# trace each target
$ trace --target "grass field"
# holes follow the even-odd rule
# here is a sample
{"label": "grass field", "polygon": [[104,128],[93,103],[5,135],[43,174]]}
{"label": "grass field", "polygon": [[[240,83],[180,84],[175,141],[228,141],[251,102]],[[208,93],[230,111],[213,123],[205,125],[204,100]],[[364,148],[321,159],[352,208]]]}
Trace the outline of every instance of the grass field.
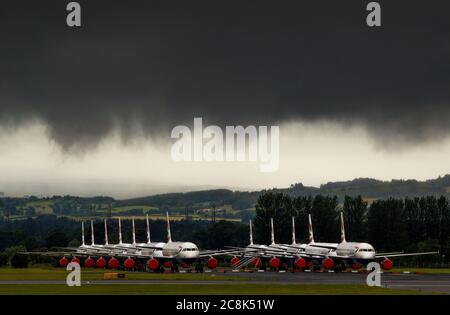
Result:
{"label": "grass field", "polygon": [[53,284],[42,285],[34,284],[21,285],[17,284],[9,285],[0,285],[0,295],[36,294],[51,295],[94,294],[108,295],[121,294],[174,295],[285,295],[313,295],[317,294],[334,295],[412,295],[422,294],[418,291],[400,290],[370,287],[363,285],[292,285],[282,284],[278,285],[248,284],[205,284],[160,284],[154,285],[150,284],[134,285],[123,284],[83,285],[80,287],[69,287],[65,285]]}
{"label": "grass field", "polygon": [[[142,210],[144,214],[144,212],[148,212],[154,210],[158,210],[158,208],[144,205],[138,205],[134,206],[124,206],[114,207],[110,210],[113,214],[117,212],[126,212],[132,210],[137,210],[135,209]],[[108,210],[104,209],[100,211],[98,212],[108,212]]]}
{"label": "grass field", "polygon": [[[63,284],[0,284],[0,295],[11,294],[102,294],[107,295],[112,294],[149,294],[154,295],[163,294],[184,295],[188,294],[197,295],[241,295],[245,294],[256,295],[271,294],[275,295],[280,294],[292,295],[319,294],[334,295],[338,294],[355,295],[394,295],[425,294],[418,291],[379,288],[362,285],[330,284],[292,284],[286,283],[266,285],[254,279],[229,275],[203,273],[205,274],[184,274],[180,273],[166,274],[135,272],[124,272],[126,280],[172,280],[171,283],[157,283],[153,284],[146,282],[135,284],[129,284],[120,279],[93,284],[84,284],[80,287],[69,287]],[[29,280],[65,280],[68,272],[62,268],[41,267],[37,268],[16,269],[12,268],[0,268],[0,281]],[[103,280],[105,270],[91,269],[82,269],[81,281],[88,281]],[[210,283],[214,280],[219,281],[225,281],[225,283]],[[187,281],[194,281],[202,283],[187,283]],[[178,283],[172,281],[183,280]],[[250,279],[254,283],[247,283]],[[247,281],[245,284],[239,281]]]}
{"label": "grass field", "polygon": [[[27,268],[23,269],[5,268],[0,268],[0,280],[65,280],[68,273],[64,268],[52,268]],[[120,273],[124,273],[127,280],[187,280],[189,281],[202,280],[206,281],[211,280],[231,280],[248,280],[250,279],[233,276],[219,275],[208,273],[198,274],[168,273],[164,274],[156,273],[134,272],[128,272],[120,271]],[[105,272],[111,272],[113,271],[94,269],[87,269],[83,268],[81,274],[82,280],[103,280]]]}

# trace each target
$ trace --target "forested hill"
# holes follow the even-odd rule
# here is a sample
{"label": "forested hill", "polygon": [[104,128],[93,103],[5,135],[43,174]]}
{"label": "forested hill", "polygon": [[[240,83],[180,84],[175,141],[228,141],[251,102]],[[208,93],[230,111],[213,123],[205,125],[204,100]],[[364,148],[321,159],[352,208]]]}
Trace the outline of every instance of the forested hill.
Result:
{"label": "forested hill", "polygon": [[322,185],[318,188],[305,187],[301,184],[294,185],[285,191],[290,194],[297,195],[319,194],[330,195],[335,195],[342,199],[345,195],[352,196],[356,196],[360,195],[364,198],[371,199],[384,199],[390,197],[408,197],[431,195],[450,195],[450,174],[445,176],[425,181],[409,180],[400,180],[384,181],[368,178],[360,178],[349,181],[337,182],[332,182]]}
{"label": "forested hill", "polygon": [[[124,200],[118,200],[105,196],[87,198],[72,196],[56,196],[40,198],[33,196],[15,198],[11,197],[0,198],[0,218],[15,219],[20,219],[38,216],[44,214],[52,214],[66,216],[72,216],[80,218],[114,216],[142,216],[149,214],[154,219],[161,219],[167,210],[174,219],[178,218],[207,219],[213,220],[217,219],[239,220],[246,221],[254,215],[255,205],[260,195],[267,191],[235,191],[224,189],[209,190],[184,193],[171,193]],[[410,180],[403,180],[381,181],[373,179],[358,179],[342,182],[332,182],[316,187],[309,187],[298,183],[286,188],[275,188],[268,191],[294,197],[319,195],[337,197],[338,203],[342,203],[346,196],[354,197],[360,196],[370,203],[378,199],[430,196],[442,196],[450,197],[450,174],[433,180],[422,181]]]}
{"label": "forested hill", "polygon": [[[400,180],[384,181],[368,178],[360,178],[349,181],[335,182],[330,182],[319,187],[304,186],[303,184],[299,183],[292,185],[288,188],[281,189],[275,188],[270,191],[285,193],[292,196],[304,196],[321,194],[324,195],[336,195],[341,201],[346,196],[356,196],[360,195],[365,199],[385,199],[391,197],[410,197],[432,195],[440,196],[441,195],[450,196],[450,174],[443,177],[426,181],[408,180]],[[161,208],[163,207],[171,208],[202,203],[213,203],[217,205],[230,204],[235,209],[246,209],[252,207],[256,202],[259,195],[265,191],[249,192],[242,192],[223,189],[219,190],[209,190],[185,193],[175,193],[158,195],[117,201],[117,205],[135,205],[146,204]]]}

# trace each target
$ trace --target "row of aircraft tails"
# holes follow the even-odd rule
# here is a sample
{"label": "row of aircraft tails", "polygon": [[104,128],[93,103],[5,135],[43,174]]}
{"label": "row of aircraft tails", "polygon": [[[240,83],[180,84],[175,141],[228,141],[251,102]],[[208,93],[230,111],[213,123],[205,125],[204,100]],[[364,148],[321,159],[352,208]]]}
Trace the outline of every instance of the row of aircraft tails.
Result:
{"label": "row of aircraft tails", "polygon": [[166,212],[167,224],[167,242],[152,242],[151,238],[149,221],[147,215],[146,222],[147,242],[141,243],[136,241],[134,216],[132,220],[132,243],[126,243],[122,242],[121,222],[118,218],[119,240],[118,244],[109,244],[108,239],[107,221],[104,220],[105,244],[95,244],[93,220],[91,223],[91,244],[86,244],[85,239],[84,222],[82,222],[82,245],[75,248],[60,248],[52,252],[32,252],[27,254],[36,254],[62,257],[59,261],[60,267],[65,267],[71,262],[81,263],[80,257],[83,261],[84,267],[90,268],[94,267],[101,268],[154,271],[161,272],[167,267],[177,271],[179,267],[190,268],[194,263],[197,271],[202,270],[204,263],[210,269],[215,269],[219,264],[217,257],[231,257],[231,266],[236,270],[250,266],[254,268],[269,268],[275,270],[282,268],[290,268],[300,270],[308,269],[316,270],[321,268],[339,271],[349,268],[357,270],[371,262],[379,262],[384,270],[392,269],[393,263],[390,258],[395,257],[436,254],[439,252],[405,253],[401,252],[377,253],[372,245],[362,242],[350,242],[346,240],[343,213],[340,213],[341,237],[340,243],[331,243],[315,242],[311,215],[308,216],[308,225],[309,239],[307,244],[296,243],[294,216],[292,220],[292,244],[280,244],[275,242],[273,220],[271,218],[271,242],[268,246],[253,243],[252,222],[249,223],[250,243],[247,247],[228,247],[222,250],[212,250],[200,251],[195,243],[172,241],[169,216]]}

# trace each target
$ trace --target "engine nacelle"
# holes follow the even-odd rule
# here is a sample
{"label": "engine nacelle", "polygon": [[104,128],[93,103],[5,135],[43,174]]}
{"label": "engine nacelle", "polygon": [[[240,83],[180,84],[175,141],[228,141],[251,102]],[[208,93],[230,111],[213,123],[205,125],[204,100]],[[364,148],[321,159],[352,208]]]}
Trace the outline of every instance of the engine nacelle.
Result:
{"label": "engine nacelle", "polygon": [[252,262],[251,262],[254,268],[258,268],[260,267],[262,263],[260,258],[258,257],[254,257],[256,258],[253,258]]}
{"label": "engine nacelle", "polygon": [[217,259],[213,257],[212,257],[208,259],[207,264],[208,268],[210,269],[214,269],[218,266],[218,262],[219,263]]}
{"label": "engine nacelle", "polygon": [[113,257],[109,259],[108,263],[108,267],[112,269],[118,269],[120,262],[119,264],[119,260]]}
{"label": "engine nacelle", "polygon": [[94,266],[95,262],[93,258],[89,257],[86,259],[85,259],[84,263],[84,267],[88,268],[92,268]]}
{"label": "engine nacelle", "polygon": [[148,268],[154,271],[155,270],[159,267],[159,263],[157,259],[151,258],[153,259],[148,260],[147,264]]}
{"label": "engine nacelle", "polygon": [[383,270],[391,270],[393,268],[393,264],[392,260],[385,258],[387,259],[384,259],[381,265],[382,265]]}
{"label": "engine nacelle", "polygon": [[351,266],[352,269],[354,270],[358,270],[362,268],[362,265],[359,263],[353,263]]}
{"label": "engine nacelle", "polygon": [[322,264],[325,269],[333,269],[334,265],[334,260],[330,258],[327,258],[323,260]]}
{"label": "engine nacelle", "polygon": [[60,267],[65,267],[63,268],[67,267],[67,266],[69,262],[68,260],[65,256],[63,257],[59,260],[59,263]]}
{"label": "engine nacelle", "polygon": [[124,267],[127,269],[133,269],[135,265],[135,263],[134,259],[130,258],[127,258],[124,263]]}
{"label": "engine nacelle", "polygon": [[80,260],[76,257],[73,257],[71,261],[71,262],[80,264]]}
{"label": "engine nacelle", "polygon": [[232,266],[234,267],[238,265],[240,263],[240,259],[235,256],[230,260],[232,261],[230,261]]}
{"label": "engine nacelle", "polygon": [[295,262],[295,266],[298,268],[305,268],[306,266],[306,260],[303,258],[298,258]]}
{"label": "engine nacelle", "polygon": [[97,259],[96,263],[96,267],[99,268],[104,268],[106,265],[106,260],[102,257],[101,257]]}
{"label": "engine nacelle", "polygon": [[270,259],[269,263],[271,268],[278,268],[280,266],[281,262],[279,258],[275,257],[271,258],[273,259]]}
{"label": "engine nacelle", "polygon": [[165,261],[163,264],[164,267],[169,268],[173,267],[173,263],[170,261]]}

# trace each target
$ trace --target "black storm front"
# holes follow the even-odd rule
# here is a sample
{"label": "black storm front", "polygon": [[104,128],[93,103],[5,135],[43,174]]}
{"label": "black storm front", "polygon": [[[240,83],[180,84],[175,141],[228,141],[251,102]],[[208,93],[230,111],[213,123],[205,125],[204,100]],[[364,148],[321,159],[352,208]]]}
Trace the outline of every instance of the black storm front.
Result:
{"label": "black storm front", "polygon": [[331,121],[346,125],[364,125],[378,144],[389,148],[399,143],[413,145],[438,140],[449,132],[450,72],[449,1],[378,1],[381,8],[381,27],[369,27],[366,22],[368,1],[250,1],[246,0],[180,1],[79,1],[81,9],[81,27],[67,27],[66,22],[68,1],[6,1],[0,5],[0,118],[2,125],[15,128],[36,119],[48,125],[50,136],[65,150],[77,145],[88,148],[94,146],[113,129],[117,129],[126,140],[133,135],[138,124],[149,137],[166,136],[173,125],[191,123],[195,114],[214,124],[271,124],[289,121]]}

